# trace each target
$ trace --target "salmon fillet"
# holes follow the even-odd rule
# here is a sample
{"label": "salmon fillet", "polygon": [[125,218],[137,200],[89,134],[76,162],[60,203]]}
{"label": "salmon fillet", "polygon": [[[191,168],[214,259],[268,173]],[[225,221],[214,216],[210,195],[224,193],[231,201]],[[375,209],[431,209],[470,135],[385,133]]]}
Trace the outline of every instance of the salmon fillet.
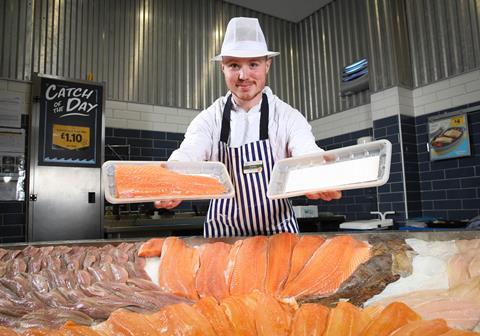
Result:
{"label": "salmon fillet", "polygon": [[292,253],[290,270],[285,286],[289,283],[293,281],[300,272],[316,250],[324,243],[325,239],[321,236],[301,236],[295,245]]}
{"label": "salmon fillet", "polygon": [[116,336],[133,336],[137,335],[148,336],[156,336],[160,334],[155,328],[149,321],[146,317],[146,315],[131,312],[124,310],[115,310],[104,324],[106,325],[101,329],[109,335]]}
{"label": "salmon fillet", "polygon": [[159,285],[163,291],[177,295],[183,296],[190,299],[198,299],[195,282],[196,276],[199,266],[199,255],[197,249],[189,246],[181,239],[174,237],[169,237],[164,240],[160,259],[159,272]]}
{"label": "salmon fillet", "polygon": [[228,336],[236,336],[234,328],[232,324],[225,313],[224,309],[221,307],[213,297],[205,297],[196,302],[193,307],[200,313],[209,321],[217,335]]}
{"label": "salmon fillet", "polygon": [[280,336],[288,336],[294,312],[287,306],[283,307],[281,303],[274,298],[273,296],[257,292],[258,294],[257,302],[255,312],[255,323],[257,335],[262,336],[269,336],[273,335]]}
{"label": "salmon fillet", "polygon": [[75,324],[74,322],[68,321],[61,327],[60,331],[61,331],[67,334],[65,335],[74,336],[99,336],[102,335],[98,333],[91,328],[89,327]]}
{"label": "salmon fillet", "polygon": [[189,175],[177,173],[170,170],[159,165],[116,165],[115,170],[116,198],[162,197],[166,196],[177,197],[192,195],[219,195],[225,192],[225,188],[216,178],[194,175]]}
{"label": "salmon fillet", "polygon": [[335,308],[331,309],[328,318],[326,329],[323,336],[357,336],[363,331],[370,321],[370,316],[357,307],[347,302],[339,302]]}
{"label": "salmon fillet", "polygon": [[370,322],[360,336],[386,336],[405,325],[415,321],[421,320],[420,316],[406,305],[399,302],[393,302],[386,307],[377,317]]}
{"label": "salmon fillet", "polygon": [[199,249],[200,259],[200,265],[196,277],[196,288],[199,295],[201,297],[213,296],[217,301],[221,301],[225,297],[229,295],[229,287],[227,282],[227,278],[225,274],[229,260],[229,255],[232,245],[220,242],[210,244],[202,244]]}
{"label": "salmon fillet", "polygon": [[20,335],[15,332],[15,331],[11,329],[6,327],[0,326],[0,335],[3,336],[15,336]]}
{"label": "salmon fillet", "polygon": [[281,233],[270,237],[268,241],[267,264],[267,274],[265,282],[265,292],[273,295],[277,295],[283,287],[288,277],[290,271],[292,252],[298,239],[297,235],[290,233]]}
{"label": "salmon fillet", "polygon": [[439,336],[478,336],[479,334],[479,333],[467,331],[454,329],[452,329],[444,333]]}
{"label": "salmon fillet", "polygon": [[306,303],[301,306],[296,312],[292,323],[291,336],[322,336],[326,328],[329,311],[328,307],[318,304]]}
{"label": "salmon fillet", "polygon": [[164,239],[160,238],[152,238],[146,242],[141,245],[138,252],[138,256],[143,257],[158,257],[161,255],[161,251],[163,244]]}
{"label": "salmon fillet", "polygon": [[264,236],[255,236],[243,240],[243,242],[239,248],[231,274],[230,287],[230,295],[239,295],[251,293],[252,291],[256,289],[263,292],[265,288],[265,281],[267,269],[267,260],[268,238]]}
{"label": "salmon fillet", "polygon": [[168,335],[175,336],[179,335],[186,336],[212,336],[216,335],[209,321],[193,307],[183,303],[167,306],[157,313],[149,315],[146,315],[146,319],[155,327],[157,332],[162,335]]}
{"label": "salmon fillet", "polygon": [[391,334],[391,336],[435,336],[442,335],[446,332],[450,330],[445,321],[441,319],[437,319],[433,320],[424,320],[412,322],[400,328]]}
{"label": "salmon fillet", "polygon": [[242,296],[230,296],[221,301],[221,306],[224,310],[224,311],[232,325],[236,336],[249,336],[257,334],[256,330],[255,319],[256,297],[252,297],[247,299]]}
{"label": "salmon fillet", "polygon": [[282,292],[282,296],[290,297],[293,296],[297,298],[310,295],[327,295],[333,293],[339,288],[340,284],[350,276],[360,264],[366,261],[370,258],[370,246],[366,243],[357,240],[349,236],[338,236],[328,240],[319,247],[297,276],[287,284]]}

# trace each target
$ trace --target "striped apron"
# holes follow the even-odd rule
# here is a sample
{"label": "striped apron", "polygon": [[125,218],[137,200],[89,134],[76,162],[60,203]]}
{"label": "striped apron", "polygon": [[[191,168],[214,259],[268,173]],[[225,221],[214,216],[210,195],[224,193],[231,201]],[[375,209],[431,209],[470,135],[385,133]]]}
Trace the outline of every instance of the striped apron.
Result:
{"label": "striped apron", "polygon": [[237,147],[229,147],[228,141],[230,134],[230,115],[232,104],[230,95],[223,110],[221,134],[219,144],[219,161],[225,164],[230,175],[235,189],[235,196],[231,199],[215,199],[211,201],[204,225],[204,237],[268,235],[284,232],[298,233],[298,225],[289,199],[271,200],[266,197],[267,189],[273,168],[274,162],[271,146],[268,137],[268,117],[269,111],[267,95],[263,94],[261,107],[260,128],[260,140]]}

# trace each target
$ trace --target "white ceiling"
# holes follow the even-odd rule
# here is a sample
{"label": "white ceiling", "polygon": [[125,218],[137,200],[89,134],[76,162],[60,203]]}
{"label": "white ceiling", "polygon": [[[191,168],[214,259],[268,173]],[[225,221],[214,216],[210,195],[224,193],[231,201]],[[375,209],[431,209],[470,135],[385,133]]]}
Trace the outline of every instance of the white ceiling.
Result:
{"label": "white ceiling", "polygon": [[313,13],[333,0],[224,0],[224,1],[263,13],[292,22],[299,22]]}

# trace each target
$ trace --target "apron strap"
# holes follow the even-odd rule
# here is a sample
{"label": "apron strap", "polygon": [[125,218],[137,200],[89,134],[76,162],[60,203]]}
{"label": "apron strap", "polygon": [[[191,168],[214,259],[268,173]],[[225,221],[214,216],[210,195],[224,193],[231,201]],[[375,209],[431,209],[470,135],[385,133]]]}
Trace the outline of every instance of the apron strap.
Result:
{"label": "apron strap", "polygon": [[[269,111],[269,107],[267,95],[264,92],[262,95],[261,110],[259,134],[259,140],[268,140],[268,131]],[[230,135],[230,118],[232,105],[232,95],[229,95],[226,102],[223,112],[222,119],[222,125],[220,137],[221,142],[227,143]]]}

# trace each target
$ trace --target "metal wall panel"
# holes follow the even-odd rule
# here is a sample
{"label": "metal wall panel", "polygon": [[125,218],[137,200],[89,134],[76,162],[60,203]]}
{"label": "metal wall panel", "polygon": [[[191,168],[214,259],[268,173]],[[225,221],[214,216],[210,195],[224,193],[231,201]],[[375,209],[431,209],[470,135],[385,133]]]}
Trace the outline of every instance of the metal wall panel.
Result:
{"label": "metal wall panel", "polygon": [[364,1],[350,0],[339,0],[331,3],[318,11],[298,24],[298,33],[297,37],[299,54],[296,73],[298,80],[299,109],[304,112],[309,120],[316,119],[370,102],[368,90],[346,97],[340,97],[340,80],[343,67],[360,59],[368,56],[368,48],[366,28],[367,24],[365,16],[366,9]]}
{"label": "metal wall panel", "polygon": [[417,87],[474,69],[480,67],[480,0],[406,0],[408,20],[410,46],[413,72],[413,86]]}

